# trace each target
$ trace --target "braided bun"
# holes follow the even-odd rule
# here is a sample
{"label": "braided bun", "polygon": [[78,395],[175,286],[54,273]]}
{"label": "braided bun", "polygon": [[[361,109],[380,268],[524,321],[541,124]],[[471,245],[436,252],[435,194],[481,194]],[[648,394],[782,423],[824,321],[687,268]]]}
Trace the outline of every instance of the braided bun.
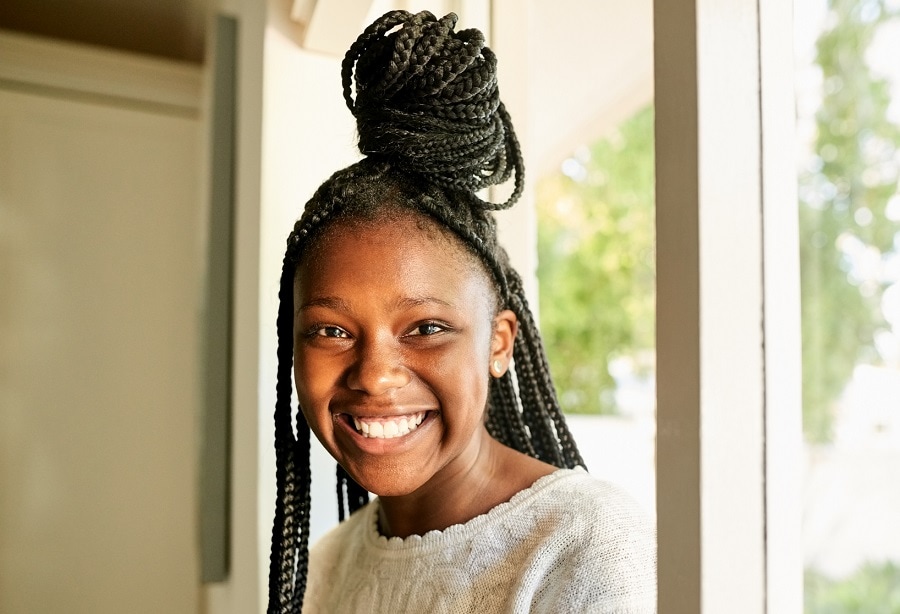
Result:
{"label": "braided bun", "polygon": [[[469,192],[468,201],[490,210],[509,208],[518,200],[523,188],[524,167],[520,149],[508,114],[499,97],[496,75],[496,56],[485,45],[484,35],[475,28],[454,32],[457,16],[451,13],[440,19],[426,11],[416,14],[398,10],[385,14],[365,30],[347,52],[342,65],[344,97],[357,122],[360,152],[370,157],[385,159],[442,187]],[[480,189],[506,181],[515,172],[515,189],[506,203],[496,204],[483,201],[474,195]]]}

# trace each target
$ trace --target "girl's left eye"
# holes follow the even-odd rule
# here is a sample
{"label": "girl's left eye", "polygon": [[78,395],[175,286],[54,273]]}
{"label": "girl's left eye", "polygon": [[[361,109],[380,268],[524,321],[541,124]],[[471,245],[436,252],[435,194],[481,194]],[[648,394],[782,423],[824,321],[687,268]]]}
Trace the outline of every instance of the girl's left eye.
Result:
{"label": "girl's left eye", "polygon": [[412,336],[430,336],[441,332],[446,329],[442,326],[432,322],[428,322],[417,326],[408,334]]}

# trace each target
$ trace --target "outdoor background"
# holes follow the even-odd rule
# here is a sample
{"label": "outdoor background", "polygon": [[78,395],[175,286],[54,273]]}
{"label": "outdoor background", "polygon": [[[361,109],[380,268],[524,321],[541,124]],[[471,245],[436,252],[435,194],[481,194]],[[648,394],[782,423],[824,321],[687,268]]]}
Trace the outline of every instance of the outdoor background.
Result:
{"label": "outdoor background", "polygon": [[[900,3],[896,0],[795,0],[798,183],[801,245],[804,451],[803,524],[806,612],[818,614],[900,614],[900,251]],[[655,425],[653,107],[648,104],[598,141],[581,144],[538,183],[540,318],[550,363],[561,400],[592,472],[626,485],[652,514],[654,506],[653,447]]]}

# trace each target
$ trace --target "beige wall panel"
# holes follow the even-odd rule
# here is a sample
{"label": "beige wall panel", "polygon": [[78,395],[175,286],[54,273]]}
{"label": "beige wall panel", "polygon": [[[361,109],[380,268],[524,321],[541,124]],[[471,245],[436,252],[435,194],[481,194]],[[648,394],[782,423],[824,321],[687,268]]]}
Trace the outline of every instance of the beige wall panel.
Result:
{"label": "beige wall panel", "polygon": [[198,120],[0,90],[0,471],[0,613],[196,613],[199,587],[196,550],[197,328],[200,291],[198,173],[200,157]]}

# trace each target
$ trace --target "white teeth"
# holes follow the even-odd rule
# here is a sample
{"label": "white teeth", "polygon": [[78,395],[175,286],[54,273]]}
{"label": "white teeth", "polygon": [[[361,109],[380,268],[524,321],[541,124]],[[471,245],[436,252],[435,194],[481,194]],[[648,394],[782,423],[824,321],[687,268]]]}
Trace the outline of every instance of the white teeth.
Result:
{"label": "white teeth", "polygon": [[382,438],[386,439],[400,437],[406,435],[420,425],[425,418],[426,412],[421,412],[413,415],[403,416],[395,419],[369,420],[353,417],[353,422],[356,430],[366,437],[373,438]]}

